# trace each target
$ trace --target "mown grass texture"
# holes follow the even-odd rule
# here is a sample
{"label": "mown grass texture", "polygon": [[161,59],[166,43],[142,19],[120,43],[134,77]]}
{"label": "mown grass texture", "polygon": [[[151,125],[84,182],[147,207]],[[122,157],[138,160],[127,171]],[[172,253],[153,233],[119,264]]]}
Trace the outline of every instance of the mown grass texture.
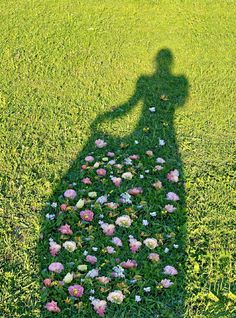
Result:
{"label": "mown grass texture", "polygon": [[[152,74],[155,67],[152,62],[157,52],[163,48],[169,48],[175,56],[173,74],[184,74],[189,84],[189,97],[183,108],[176,109],[174,121],[176,136],[185,174],[187,222],[185,290],[186,290],[184,317],[234,317],[232,291],[235,295],[235,267],[233,259],[235,246],[235,215],[232,208],[233,190],[233,135],[234,93],[233,58],[235,50],[233,46],[235,4],[231,1],[171,1],[116,1],[89,1],[1,1],[0,67],[1,147],[1,309],[1,317],[40,317],[40,286],[39,267],[41,263],[37,248],[40,231],[41,212],[44,206],[91,135],[90,126],[97,116],[124,102],[133,94],[137,80],[143,74]],[[139,104],[126,118],[113,125],[102,126],[103,132],[120,138],[132,134],[141,112]]]}

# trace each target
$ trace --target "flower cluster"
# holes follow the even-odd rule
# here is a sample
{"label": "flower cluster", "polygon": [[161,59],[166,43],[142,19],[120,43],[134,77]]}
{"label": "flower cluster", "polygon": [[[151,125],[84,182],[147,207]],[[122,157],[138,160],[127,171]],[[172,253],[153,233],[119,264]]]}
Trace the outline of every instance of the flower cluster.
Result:
{"label": "flower cluster", "polygon": [[[46,221],[50,230],[48,234],[48,248],[47,267],[43,272],[43,291],[48,301],[44,306],[46,310],[57,313],[63,310],[63,306],[75,305],[79,309],[84,306],[90,306],[98,316],[104,317],[107,307],[114,303],[120,305],[126,301],[141,302],[152,294],[156,297],[162,290],[172,287],[178,274],[178,270],[174,267],[172,254],[177,253],[178,245],[175,240],[177,228],[168,224],[174,224],[173,217],[180,209],[180,198],[177,194],[180,176],[178,170],[168,164],[168,158],[162,159],[159,155],[158,149],[166,144],[164,140],[157,140],[157,147],[153,149],[142,149],[139,154],[129,153],[124,146],[116,150],[106,149],[110,146],[102,138],[95,141],[94,152],[85,155],[76,182],[70,184],[59,194],[58,201],[48,205]],[[47,215],[54,215],[53,219]],[[156,110],[151,108],[151,113]],[[168,258],[173,261],[168,262]]]}

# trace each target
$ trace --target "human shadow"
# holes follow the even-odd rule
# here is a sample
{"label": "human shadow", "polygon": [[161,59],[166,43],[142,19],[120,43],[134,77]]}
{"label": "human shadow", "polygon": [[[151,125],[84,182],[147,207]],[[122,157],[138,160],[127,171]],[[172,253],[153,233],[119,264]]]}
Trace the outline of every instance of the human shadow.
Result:
{"label": "human shadow", "polygon": [[[155,178],[163,181],[163,187],[178,194],[180,199],[177,205],[177,209],[173,214],[163,212],[163,206],[168,203],[165,196],[167,191],[161,190],[153,199],[153,191],[144,192],[143,200],[147,206],[140,211],[146,216],[147,211],[157,211],[158,219],[158,224],[150,230],[156,234],[162,244],[159,254],[163,265],[171,264],[177,268],[179,273],[175,279],[175,283],[170,289],[160,288],[155,288],[153,297],[146,295],[147,301],[143,303],[123,306],[117,306],[116,311],[107,310],[106,317],[143,317],[147,318],[156,317],[163,318],[182,317],[184,313],[185,289],[185,255],[186,223],[184,177],[183,166],[176,136],[174,124],[175,109],[184,105],[188,96],[189,85],[185,76],[176,76],[172,74],[173,60],[173,53],[168,49],[163,49],[158,52],[155,60],[156,64],[155,72],[149,76],[142,76],[138,79],[134,93],[127,102],[108,112],[98,115],[91,125],[91,135],[85,146],[64,176],[59,184],[55,185],[55,191],[48,201],[53,202],[63,202],[62,193],[70,186],[82,194],[84,190],[81,184],[81,166],[84,162],[84,157],[95,152],[94,144],[96,139],[103,138],[109,145],[108,150],[116,152],[118,148],[127,153],[140,155],[139,169],[143,172],[149,168],[145,154],[145,150],[152,150],[156,157],[164,158],[166,162],[164,169],[158,172]],[[56,229],[57,221],[45,221],[45,214],[52,213],[58,209],[47,205],[42,213],[42,222],[41,226],[43,237],[39,244],[39,253],[41,261],[41,277],[46,278],[49,274],[46,267],[51,263],[58,261],[63,263],[64,256],[60,254],[55,257],[51,256],[48,251],[48,241],[50,237],[59,238]],[[123,121],[140,101],[142,105],[141,115],[132,133],[123,137],[115,136],[102,130],[101,126],[117,120]],[[52,299],[56,299],[61,308],[67,307],[60,300],[67,295],[60,287],[60,297],[55,289],[43,287],[42,298],[43,303]],[[156,267],[153,271],[146,269],[146,274],[140,273],[147,286],[158,285],[158,278],[162,267]],[[78,308],[69,306],[56,316],[59,317],[78,317]],[[180,175],[179,182],[173,183],[166,180],[166,173],[177,168]],[[138,184],[144,188],[150,188],[150,182],[149,175],[154,176],[156,172],[152,171],[140,180]],[[95,313],[86,309],[85,313],[81,310],[81,317],[96,317]],[[109,189],[108,185],[102,183],[100,195],[107,193]],[[52,314],[43,310],[43,317],[51,317]],[[165,140],[166,144],[162,146],[160,140]],[[71,263],[72,268],[66,271],[72,271],[75,264]],[[74,235],[80,235],[80,229]]]}

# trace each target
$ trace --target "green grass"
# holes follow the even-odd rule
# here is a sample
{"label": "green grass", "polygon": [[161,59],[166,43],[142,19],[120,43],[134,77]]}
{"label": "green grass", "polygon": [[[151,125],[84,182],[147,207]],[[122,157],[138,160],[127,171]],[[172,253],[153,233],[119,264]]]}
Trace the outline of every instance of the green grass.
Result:
{"label": "green grass", "polygon": [[[154,58],[160,49],[169,48],[175,57],[172,72],[174,76],[184,75],[188,83],[188,97],[182,106],[165,118],[173,120],[174,145],[179,152],[176,159],[180,162],[185,176],[185,204],[187,215],[185,243],[186,261],[181,290],[184,294],[185,305],[177,317],[218,318],[236,317],[234,302],[228,295],[230,291],[236,295],[235,278],[235,213],[233,209],[233,164],[235,94],[234,58],[235,54],[235,5],[234,1],[88,1],[47,0],[43,1],[6,1],[0,0],[0,141],[1,145],[0,166],[1,179],[0,242],[0,317],[8,318],[29,317],[42,317],[40,292],[41,284],[40,269],[43,264],[43,251],[39,252],[39,239],[45,203],[63,188],[62,179],[67,178],[80,157],[96,135],[91,123],[98,123],[101,130],[113,140],[131,140],[142,114],[142,104],[138,104],[125,117],[101,124],[102,114],[126,102],[133,95],[138,80],[143,76],[152,75],[155,70]],[[152,306],[144,313],[140,313],[140,317],[176,317],[175,312],[161,308],[159,312],[152,312]],[[177,94],[181,87],[164,87],[168,94]],[[156,143],[156,134],[151,134],[146,145]],[[138,127],[143,128],[146,124],[145,119]],[[177,289],[173,302],[179,298]],[[111,311],[107,317],[115,317]],[[122,311],[115,315],[126,315]],[[154,126],[147,120],[149,127]]]}

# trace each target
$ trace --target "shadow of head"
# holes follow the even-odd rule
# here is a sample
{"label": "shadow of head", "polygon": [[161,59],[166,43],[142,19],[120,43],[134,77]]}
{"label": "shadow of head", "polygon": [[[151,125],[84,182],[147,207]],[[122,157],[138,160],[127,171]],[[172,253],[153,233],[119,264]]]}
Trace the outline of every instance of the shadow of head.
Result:
{"label": "shadow of head", "polygon": [[155,58],[155,62],[157,71],[163,73],[170,73],[173,63],[173,59],[174,59],[173,55],[170,49],[161,49],[157,54]]}

